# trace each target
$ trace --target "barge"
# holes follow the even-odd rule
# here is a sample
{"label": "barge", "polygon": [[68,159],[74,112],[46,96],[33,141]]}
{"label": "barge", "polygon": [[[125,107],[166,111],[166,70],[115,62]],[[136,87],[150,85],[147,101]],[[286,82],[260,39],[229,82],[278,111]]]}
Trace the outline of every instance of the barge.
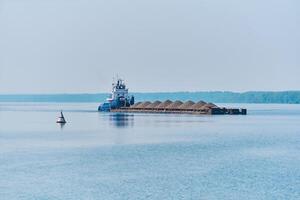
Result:
{"label": "barge", "polygon": [[123,80],[119,79],[118,78],[117,82],[112,84],[112,92],[106,103],[101,104],[98,108],[99,111],[106,112],[122,112],[145,113],[162,113],[185,114],[212,115],[247,115],[247,109],[241,108],[230,108],[220,107],[212,103],[208,103],[204,101],[200,101],[196,102],[190,101],[183,102],[178,100],[176,101],[167,100],[162,102],[157,100],[153,102],[148,101],[140,102],[135,103],[134,96],[128,95],[128,90]]}

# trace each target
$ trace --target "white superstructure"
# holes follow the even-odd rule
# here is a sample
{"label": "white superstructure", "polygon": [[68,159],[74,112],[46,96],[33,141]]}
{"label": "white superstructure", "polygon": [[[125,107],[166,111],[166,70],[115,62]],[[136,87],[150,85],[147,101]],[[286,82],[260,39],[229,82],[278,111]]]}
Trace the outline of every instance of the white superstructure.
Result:
{"label": "white superstructure", "polygon": [[117,82],[112,84],[112,90],[111,95],[107,100],[110,102],[114,100],[127,100],[129,98],[128,93],[128,89],[127,89],[125,84],[123,80],[122,79],[118,79]]}

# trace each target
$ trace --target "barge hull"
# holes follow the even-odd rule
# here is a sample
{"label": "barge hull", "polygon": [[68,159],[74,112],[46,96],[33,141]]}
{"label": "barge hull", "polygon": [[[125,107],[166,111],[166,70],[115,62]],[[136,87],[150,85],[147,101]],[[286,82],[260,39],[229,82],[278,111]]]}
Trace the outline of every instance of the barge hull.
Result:
{"label": "barge hull", "polygon": [[206,115],[247,115],[247,109],[227,108],[212,108],[208,110],[189,110],[169,109],[137,109],[125,107],[124,108],[114,109],[111,110],[111,112],[120,112],[139,113],[149,113],[168,114],[187,114]]}

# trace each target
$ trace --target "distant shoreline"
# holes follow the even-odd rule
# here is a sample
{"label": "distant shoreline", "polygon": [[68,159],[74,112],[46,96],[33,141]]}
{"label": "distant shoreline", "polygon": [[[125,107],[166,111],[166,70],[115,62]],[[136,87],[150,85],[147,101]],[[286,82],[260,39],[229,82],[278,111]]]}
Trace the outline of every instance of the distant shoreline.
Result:
{"label": "distant shoreline", "polygon": [[[131,93],[136,97],[136,101],[142,101],[149,100],[147,101],[161,100],[179,100],[184,101],[188,100],[197,101],[201,100],[209,102],[218,103],[267,103],[290,104],[300,104],[300,91],[267,92],[245,92],[241,93],[235,92],[229,92],[214,91],[210,92],[167,92],[135,93]],[[66,102],[91,103],[102,102],[106,99],[109,94],[107,93],[100,93],[96,94],[6,94],[0,95],[0,102]]]}

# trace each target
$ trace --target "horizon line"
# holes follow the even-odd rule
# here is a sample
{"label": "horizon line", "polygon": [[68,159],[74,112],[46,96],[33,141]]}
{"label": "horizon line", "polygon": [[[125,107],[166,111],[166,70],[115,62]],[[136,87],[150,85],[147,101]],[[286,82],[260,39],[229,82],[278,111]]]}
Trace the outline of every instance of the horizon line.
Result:
{"label": "horizon line", "polygon": [[[175,93],[212,93],[216,92],[227,93],[225,92],[232,93],[236,93],[240,94],[256,92],[257,93],[265,92],[266,93],[273,93],[292,92],[300,92],[300,90],[257,90],[242,91],[240,92],[236,91],[224,90],[225,91],[219,90],[211,90],[209,91],[163,91],[157,92],[153,91],[149,92],[141,92],[137,91],[135,92],[131,92],[129,93],[142,94],[153,94],[168,93],[166,94]],[[0,96],[4,96],[15,95],[17,96],[22,95],[95,95],[104,94],[108,94],[111,92],[99,92],[95,93],[91,92],[85,93],[79,93],[81,92],[75,93],[71,92],[66,93],[60,92],[62,93],[5,93],[1,94],[0,92]]]}

